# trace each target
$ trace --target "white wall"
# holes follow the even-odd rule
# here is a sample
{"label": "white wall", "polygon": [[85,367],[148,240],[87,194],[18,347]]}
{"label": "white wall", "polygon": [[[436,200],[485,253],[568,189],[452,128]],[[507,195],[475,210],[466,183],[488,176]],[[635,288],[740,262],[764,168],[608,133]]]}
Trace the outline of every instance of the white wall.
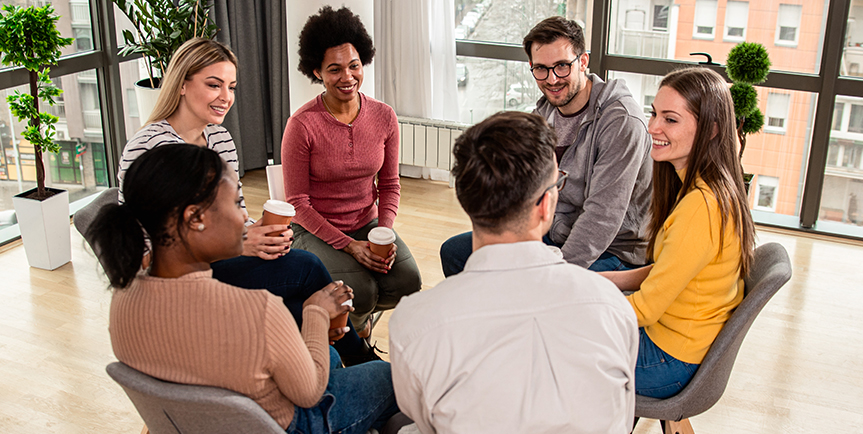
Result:
{"label": "white wall", "polygon": [[[309,16],[316,14],[322,6],[329,5],[336,9],[346,6],[360,16],[369,34],[374,38],[374,0],[347,0],[337,3],[333,3],[321,0],[308,0],[304,1],[286,0],[287,10],[288,47],[290,94],[290,110],[291,114],[322,92],[324,89],[322,84],[312,84],[310,80],[297,70],[298,60],[298,40],[300,32]],[[364,77],[361,92],[371,97],[375,97],[375,76],[374,63],[364,67]]]}

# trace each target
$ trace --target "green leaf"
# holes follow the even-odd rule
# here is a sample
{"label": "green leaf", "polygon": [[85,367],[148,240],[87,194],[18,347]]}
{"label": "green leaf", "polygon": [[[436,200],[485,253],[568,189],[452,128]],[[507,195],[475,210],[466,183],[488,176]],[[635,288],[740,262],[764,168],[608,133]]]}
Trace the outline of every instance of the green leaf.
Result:
{"label": "green leaf", "polygon": [[757,84],[765,81],[770,69],[771,64],[768,53],[765,47],[759,43],[741,42],[731,49],[727,57],[727,62],[726,71],[730,79],[735,82],[743,82],[753,84]]}
{"label": "green leaf", "polygon": [[740,82],[732,85],[730,89],[734,107],[735,117],[739,119],[746,117],[757,107],[758,101],[758,97],[756,89],[750,84]]}
{"label": "green leaf", "polygon": [[743,124],[742,130],[744,134],[751,134],[759,132],[762,128],[764,124],[764,117],[759,108],[755,108],[746,118]]}

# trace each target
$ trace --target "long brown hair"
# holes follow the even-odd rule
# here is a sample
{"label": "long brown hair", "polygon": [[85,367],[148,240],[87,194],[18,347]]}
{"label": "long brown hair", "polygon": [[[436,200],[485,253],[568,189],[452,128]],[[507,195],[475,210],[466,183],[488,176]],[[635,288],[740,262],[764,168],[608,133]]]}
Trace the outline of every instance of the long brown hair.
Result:
{"label": "long brown hair", "polygon": [[173,114],[179,105],[181,89],[185,81],[201,70],[211,65],[227,61],[237,67],[237,59],[233,52],[225,45],[213,40],[202,38],[193,38],[181,45],[173,56],[164,77],[161,80],[160,93],[149,119],[143,124],[144,126],[167,118]]}
{"label": "long brown hair", "polygon": [[707,185],[717,199],[721,220],[719,239],[720,253],[724,246],[724,236],[729,222],[733,222],[735,232],[741,242],[741,253],[740,264],[742,277],[747,275],[753,257],[755,231],[743,183],[742,166],[736,151],[736,133],[732,101],[728,86],[719,74],[709,69],[695,67],[674,71],[665,76],[660,84],[660,88],[667,87],[679,93],[687,103],[687,109],[695,116],[697,125],[692,147],[687,160],[686,173],[682,183],[671,162],[654,162],[652,186],[653,190],[650,219],[648,228],[651,242],[648,248],[648,257],[652,258],[657,236],[667,218],[683,196],[696,187],[695,182],[699,176]]}

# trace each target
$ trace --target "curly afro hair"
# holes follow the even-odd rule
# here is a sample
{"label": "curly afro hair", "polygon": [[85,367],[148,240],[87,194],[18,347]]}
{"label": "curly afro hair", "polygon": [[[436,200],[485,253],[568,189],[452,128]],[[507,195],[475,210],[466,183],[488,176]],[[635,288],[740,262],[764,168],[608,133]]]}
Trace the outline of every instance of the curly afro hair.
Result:
{"label": "curly afro hair", "polygon": [[299,61],[298,70],[311,79],[313,83],[322,83],[322,81],[314,75],[314,71],[321,68],[326,50],[347,43],[351,43],[359,54],[362,65],[371,64],[375,51],[372,39],[366,30],[358,15],[353,14],[349,8],[345,7],[334,11],[331,6],[323,6],[317,14],[309,17],[299,36]]}

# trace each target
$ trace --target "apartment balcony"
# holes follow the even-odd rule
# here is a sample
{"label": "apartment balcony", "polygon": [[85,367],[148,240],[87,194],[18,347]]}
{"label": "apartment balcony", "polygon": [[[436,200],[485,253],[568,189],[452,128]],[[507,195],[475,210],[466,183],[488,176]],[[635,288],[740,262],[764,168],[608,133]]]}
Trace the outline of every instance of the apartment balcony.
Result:
{"label": "apartment balcony", "polygon": [[670,34],[666,31],[636,30],[622,28],[618,32],[617,45],[618,43],[617,52],[622,55],[657,58],[668,58],[668,54]]}

